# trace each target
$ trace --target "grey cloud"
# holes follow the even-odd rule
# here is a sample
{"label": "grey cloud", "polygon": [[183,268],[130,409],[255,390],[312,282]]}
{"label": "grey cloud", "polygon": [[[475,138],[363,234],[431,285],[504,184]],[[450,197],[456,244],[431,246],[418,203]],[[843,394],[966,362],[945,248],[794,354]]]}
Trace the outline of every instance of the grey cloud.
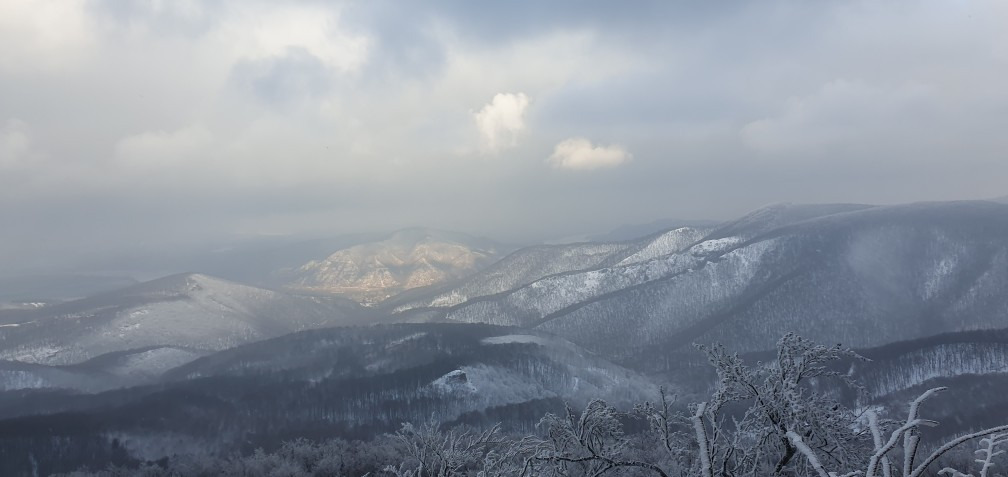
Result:
{"label": "grey cloud", "polygon": [[293,101],[310,100],[324,94],[330,89],[331,79],[334,75],[321,60],[303,48],[291,47],[283,55],[259,59],[243,59],[234,65],[231,75],[231,81],[239,88],[245,89],[259,99],[273,106],[281,107],[285,104]]}
{"label": "grey cloud", "polygon": [[[425,225],[520,241],[593,232],[664,217],[728,218],[769,202],[893,202],[1002,196],[1008,164],[1003,157],[1008,96],[998,80],[1008,74],[1007,10],[996,1],[959,4],[918,2],[819,4],[787,1],[678,3],[546,2],[230,2],[194,3],[199,8],[158,10],[140,2],[91,2],[83,13],[67,8],[67,38],[26,33],[17,53],[0,44],[0,262],[8,271],[94,262],[93,256],[153,254],[262,233],[319,235]],[[497,154],[486,154],[475,115],[498,94],[527,94],[520,130]],[[557,145],[570,138],[586,138],[593,147],[618,145],[633,161],[582,173],[549,166]],[[0,38],[24,32],[0,18]]]}
{"label": "grey cloud", "polygon": [[100,0],[89,0],[87,4],[88,10],[97,17],[117,24],[126,28],[138,26],[150,29],[159,35],[197,37],[203,35],[210,31],[225,13],[226,3],[222,0],[210,0],[163,2]]}

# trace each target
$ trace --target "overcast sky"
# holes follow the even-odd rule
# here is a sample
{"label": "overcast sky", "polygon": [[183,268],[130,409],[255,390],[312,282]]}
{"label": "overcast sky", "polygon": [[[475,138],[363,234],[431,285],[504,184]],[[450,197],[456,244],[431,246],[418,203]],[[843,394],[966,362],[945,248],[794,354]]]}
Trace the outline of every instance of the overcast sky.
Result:
{"label": "overcast sky", "polygon": [[3,0],[0,4],[0,262],[8,271],[76,261],[88,254],[161,250],[264,234],[321,235],[425,225],[512,240],[529,240],[590,232],[663,218],[730,218],[772,202],[896,202],[984,198],[1008,194],[1008,1],[686,2],[411,2],[147,1]]}

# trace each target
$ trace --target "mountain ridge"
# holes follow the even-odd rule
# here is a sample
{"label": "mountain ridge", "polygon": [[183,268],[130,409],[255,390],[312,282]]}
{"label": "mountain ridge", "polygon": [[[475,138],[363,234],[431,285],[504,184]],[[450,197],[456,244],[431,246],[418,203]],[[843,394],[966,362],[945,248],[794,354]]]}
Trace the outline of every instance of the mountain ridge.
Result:
{"label": "mountain ridge", "polygon": [[383,239],[335,251],[323,259],[311,261],[289,272],[288,289],[327,293],[349,297],[363,304],[374,305],[394,295],[410,289],[432,286],[459,279],[476,272],[494,262],[506,247],[488,240],[457,233],[423,228],[410,228],[395,232]]}
{"label": "mountain ridge", "polygon": [[0,314],[8,324],[0,329],[0,359],[45,365],[78,365],[119,352],[125,360],[147,370],[126,368],[112,374],[123,376],[131,374],[150,375],[157,374],[160,359],[176,364],[243,343],[281,335],[304,329],[364,323],[369,315],[354,302],[336,297],[316,297],[254,287],[196,273],[183,273],[169,276],[88,298],[23,312]]}

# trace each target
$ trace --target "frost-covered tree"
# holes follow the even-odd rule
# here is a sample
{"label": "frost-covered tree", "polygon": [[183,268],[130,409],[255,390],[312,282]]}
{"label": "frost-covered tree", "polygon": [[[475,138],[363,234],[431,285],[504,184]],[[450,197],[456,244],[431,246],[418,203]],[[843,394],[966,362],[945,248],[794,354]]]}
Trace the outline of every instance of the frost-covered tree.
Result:
{"label": "frost-covered tree", "polygon": [[[979,477],[989,477],[992,468],[996,465],[994,458],[1005,453],[1005,449],[998,449],[1008,442],[1008,433],[1003,433],[999,434],[992,434],[980,440],[980,448],[973,452],[978,455],[974,462],[980,465]],[[946,467],[939,472],[939,475],[948,475],[954,477],[974,477],[973,474],[964,473],[956,469],[950,467]]]}
{"label": "frost-covered tree", "polygon": [[[823,465],[819,455],[815,450],[804,444],[801,436],[793,432],[789,432],[788,436],[804,456],[820,477],[828,477],[861,475],[868,477],[899,475],[906,477],[922,477],[935,462],[964,443],[977,438],[987,436],[982,442],[987,446],[980,449],[983,458],[976,460],[982,464],[981,475],[986,476],[993,463],[993,458],[1000,454],[994,449],[1006,440],[1002,434],[1008,431],[1008,425],[998,426],[963,435],[936,446],[928,456],[918,463],[918,452],[921,446],[918,430],[921,426],[936,426],[936,422],[919,417],[920,406],[928,399],[947,388],[940,387],[928,390],[911,402],[906,420],[902,421],[890,434],[888,440],[876,439],[874,448],[863,471],[848,463],[841,462],[833,468],[855,468],[844,473],[829,470],[828,466]],[[893,469],[888,456],[895,451],[902,440],[903,462],[902,469]],[[970,475],[947,467],[938,473],[942,475],[952,474],[958,476]],[[881,434],[875,419],[868,419],[873,434]]]}
{"label": "frost-covered tree", "polygon": [[[697,346],[705,353],[717,372],[718,380],[710,400],[696,405],[690,419],[696,435],[701,475],[771,475],[804,474],[804,469],[799,469],[795,460],[802,446],[811,448],[828,463],[846,463],[858,460],[870,447],[869,436],[851,425],[858,420],[858,414],[819,389],[827,380],[839,385],[856,386],[849,377],[827,367],[830,363],[842,358],[861,358],[854,353],[839,346],[822,346],[792,334],[787,334],[779,341],[776,361],[749,367],[735,353],[730,353],[721,346]],[[801,436],[801,445],[796,445],[790,434]]]}
{"label": "frost-covered tree", "polygon": [[579,415],[568,407],[563,417],[548,413],[539,424],[545,429],[546,437],[540,441],[533,457],[532,465],[538,464],[546,475],[576,475],[599,476],[611,471],[617,472],[632,469],[644,471],[664,477],[669,477],[663,468],[655,463],[634,459],[630,450],[630,442],[624,433],[620,419],[620,412],[603,401],[594,399]]}
{"label": "frost-covered tree", "polygon": [[[936,474],[949,477],[992,477],[1008,442],[1008,424],[972,432],[933,446],[921,443],[921,428],[938,424],[920,416],[926,401],[946,388],[932,388],[910,402],[905,420],[881,420],[874,409],[852,410],[832,397],[837,385],[857,387],[848,376],[836,371],[836,360],[861,357],[839,346],[821,346],[789,333],[779,341],[775,360],[750,366],[721,346],[701,347],[719,376],[709,399],[685,409],[661,390],[658,401],[640,404],[626,413],[600,400],[592,400],[582,411],[566,407],[563,413],[545,415],[540,421],[536,436],[506,436],[499,425],[483,430],[461,427],[446,430],[433,420],[419,426],[405,424],[392,436],[384,435],[368,443],[333,440],[320,444],[301,439],[286,443],[275,451],[215,460],[172,461],[167,467],[149,465],[74,475],[105,476],[146,475],[152,477],[173,475],[298,476],[361,475],[407,477],[472,477],[651,476],[754,477],[772,475],[834,477],[922,477]],[[960,461],[953,469],[949,457],[967,442],[979,439],[976,475],[967,471]],[[626,433],[630,421],[644,431]]]}
{"label": "frost-covered tree", "polygon": [[398,477],[450,477],[474,475],[478,477],[499,477],[517,474],[528,458],[534,445],[528,443],[530,439],[513,440],[503,435],[498,424],[484,431],[459,428],[442,431],[434,420],[419,426],[406,423],[394,436],[411,460],[395,466],[387,466],[385,471]]}

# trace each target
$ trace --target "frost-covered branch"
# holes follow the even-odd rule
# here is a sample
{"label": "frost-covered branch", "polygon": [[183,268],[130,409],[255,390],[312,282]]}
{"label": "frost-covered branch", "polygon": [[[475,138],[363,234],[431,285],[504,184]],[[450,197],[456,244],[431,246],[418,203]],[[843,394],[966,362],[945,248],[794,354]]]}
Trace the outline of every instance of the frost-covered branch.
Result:
{"label": "frost-covered branch", "polygon": [[590,466],[582,472],[588,475],[600,475],[612,469],[632,467],[651,471],[662,477],[668,477],[665,471],[657,465],[649,462],[624,458],[623,453],[627,445],[619,419],[619,413],[602,400],[596,400],[589,403],[583,412],[579,416],[568,407],[564,419],[549,413],[540,421],[540,426],[546,427],[548,437],[543,443],[542,449],[533,459],[561,465],[576,464]]}
{"label": "frost-covered branch", "polygon": [[1005,450],[994,450],[1000,445],[1008,442],[1008,434],[993,434],[985,438],[981,439],[981,443],[984,447],[975,451],[975,453],[980,454],[981,458],[975,460],[982,465],[980,477],[988,477],[989,468],[994,467],[993,458],[997,456],[1005,453]]}
{"label": "frost-covered branch", "polygon": [[831,477],[831,473],[825,470],[814,451],[806,445],[801,436],[796,433],[792,430],[788,430],[786,435],[791,443],[799,452],[805,456],[809,463],[816,471],[820,477]]}
{"label": "frost-covered branch", "polygon": [[979,437],[1001,433],[1008,431],[1008,425],[1002,425],[965,435],[948,442],[936,450],[918,467],[907,477],[920,477],[929,465],[954,448],[968,441]]}
{"label": "frost-covered branch", "polygon": [[702,402],[697,405],[696,410],[692,417],[692,421],[698,447],[698,453],[701,465],[701,475],[704,477],[713,477],[713,473],[711,463],[711,450],[707,435],[706,427],[703,420],[704,415],[706,411],[707,403]]}
{"label": "frost-covered branch", "polygon": [[[866,413],[866,417],[873,440],[875,454],[879,451],[883,445],[881,430],[879,426],[877,413],[869,409]],[[883,472],[883,477],[891,477],[891,465],[887,455],[883,454],[881,457],[880,462]]]}
{"label": "frost-covered branch", "polygon": [[[903,476],[906,477],[912,473],[920,439],[918,431],[915,427],[904,435],[904,453]],[[917,419],[921,405],[926,400],[940,392],[947,390],[945,386],[930,389],[919,396],[910,404],[907,420],[908,422]]]}

